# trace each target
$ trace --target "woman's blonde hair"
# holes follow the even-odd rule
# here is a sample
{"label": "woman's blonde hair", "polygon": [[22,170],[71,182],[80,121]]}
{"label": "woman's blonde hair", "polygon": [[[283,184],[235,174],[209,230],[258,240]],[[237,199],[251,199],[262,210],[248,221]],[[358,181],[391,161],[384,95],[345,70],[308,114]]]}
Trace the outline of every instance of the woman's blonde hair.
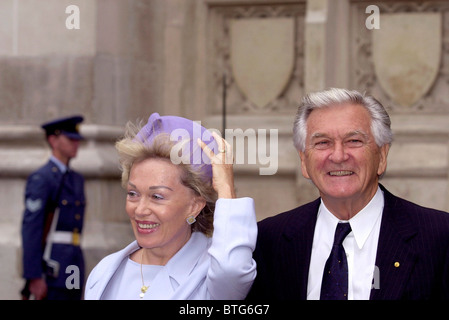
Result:
{"label": "woman's blonde hair", "polygon": [[[118,152],[122,175],[122,186],[126,189],[128,182],[131,169],[134,164],[150,158],[163,159],[170,161],[171,148],[178,142],[170,140],[170,135],[165,133],[158,134],[149,145],[135,138],[142,125],[141,123],[135,124],[128,122],[126,126],[124,137],[116,142],[116,148]],[[192,232],[198,231],[203,233],[207,236],[211,236],[213,232],[213,215],[217,198],[217,194],[212,185],[212,179],[204,175],[197,167],[196,171],[191,165],[182,163],[174,165],[181,167],[183,173],[180,178],[182,184],[194,191],[196,195],[200,196],[206,200],[206,205],[196,218],[196,222],[191,225]]]}

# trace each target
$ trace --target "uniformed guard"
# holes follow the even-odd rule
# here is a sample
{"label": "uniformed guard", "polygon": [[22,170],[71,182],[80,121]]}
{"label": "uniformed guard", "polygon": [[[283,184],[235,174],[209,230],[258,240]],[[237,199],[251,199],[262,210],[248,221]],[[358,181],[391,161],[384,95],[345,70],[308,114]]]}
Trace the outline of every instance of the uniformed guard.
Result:
{"label": "uniformed guard", "polygon": [[80,115],[51,121],[41,126],[45,131],[47,140],[51,148],[52,154],[48,162],[29,176],[27,180],[25,194],[25,208],[22,225],[23,265],[23,276],[26,280],[26,284],[22,292],[23,299],[34,298],[34,299],[65,300],[81,299],[84,276],[84,261],[80,245],[80,236],[82,231],[85,206],[84,179],[82,175],[74,171],[69,167],[69,163],[72,158],[76,157],[80,142],[83,138],[79,132],[79,124],[84,120]]}

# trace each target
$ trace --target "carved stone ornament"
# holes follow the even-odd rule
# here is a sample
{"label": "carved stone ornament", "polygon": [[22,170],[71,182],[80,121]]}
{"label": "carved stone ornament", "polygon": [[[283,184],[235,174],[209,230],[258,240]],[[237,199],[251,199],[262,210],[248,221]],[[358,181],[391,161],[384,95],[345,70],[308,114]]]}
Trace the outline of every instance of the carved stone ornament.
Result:
{"label": "carved stone ornament", "polygon": [[230,24],[231,54],[231,66],[233,75],[238,86],[245,96],[258,107],[262,108],[279,96],[285,88],[288,83],[294,68],[295,43],[294,42],[294,18],[285,17],[284,18],[246,19],[233,19]]}
{"label": "carved stone ornament", "polygon": [[208,85],[208,103],[216,113],[221,112],[224,88],[226,91],[226,106],[228,114],[264,114],[272,112],[282,112],[290,114],[297,108],[298,98],[303,95],[304,87],[304,33],[306,1],[302,0],[291,2],[271,3],[261,0],[257,0],[246,3],[234,2],[230,4],[223,5],[218,1],[209,7],[209,17],[210,69]]}
{"label": "carved stone ornament", "polygon": [[[360,91],[369,93],[381,101],[390,113],[401,114],[447,114],[449,103],[448,87],[449,81],[449,1],[351,1],[351,39],[350,68],[351,86]],[[380,29],[371,30],[365,27],[365,22],[368,16],[366,9],[368,3],[378,6],[380,10]]]}
{"label": "carved stone ornament", "polygon": [[439,70],[441,59],[442,35],[442,18],[441,13],[383,13],[380,29],[373,32],[372,37],[374,70],[381,86],[393,101],[399,105],[408,107],[413,105],[425,95],[435,82]]}

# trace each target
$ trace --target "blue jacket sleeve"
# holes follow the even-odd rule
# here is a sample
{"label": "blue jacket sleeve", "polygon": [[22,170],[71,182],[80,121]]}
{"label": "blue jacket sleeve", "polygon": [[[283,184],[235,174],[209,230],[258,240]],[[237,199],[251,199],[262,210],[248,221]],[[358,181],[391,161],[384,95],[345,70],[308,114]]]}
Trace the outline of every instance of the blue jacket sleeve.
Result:
{"label": "blue jacket sleeve", "polygon": [[27,279],[41,278],[42,274],[42,264],[43,248],[42,239],[47,205],[50,198],[50,193],[51,187],[42,173],[37,172],[32,174],[27,180],[25,192],[25,210],[23,215],[22,228],[23,263],[23,277]]}

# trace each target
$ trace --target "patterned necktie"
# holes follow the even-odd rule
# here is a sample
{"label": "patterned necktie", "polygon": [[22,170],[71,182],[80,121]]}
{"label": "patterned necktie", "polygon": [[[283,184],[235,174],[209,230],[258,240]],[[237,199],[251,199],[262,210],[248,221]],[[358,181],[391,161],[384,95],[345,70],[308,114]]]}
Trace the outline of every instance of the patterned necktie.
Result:
{"label": "patterned necktie", "polygon": [[338,223],[335,233],[334,242],[330,255],[326,262],[323,275],[320,298],[322,300],[347,300],[348,288],[348,268],[346,254],[342,244],[346,236],[352,231],[349,223]]}

